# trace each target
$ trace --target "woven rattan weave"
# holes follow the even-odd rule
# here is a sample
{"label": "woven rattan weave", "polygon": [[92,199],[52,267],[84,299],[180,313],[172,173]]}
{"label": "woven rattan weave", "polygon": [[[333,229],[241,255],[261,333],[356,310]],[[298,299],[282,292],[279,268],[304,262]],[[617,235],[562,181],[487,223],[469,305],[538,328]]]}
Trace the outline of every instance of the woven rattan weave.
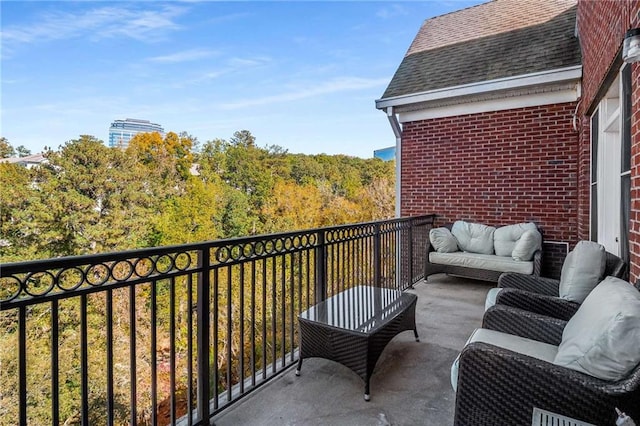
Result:
{"label": "woven rattan weave", "polygon": [[[501,275],[498,281],[498,287],[504,288],[496,296],[496,304],[506,305],[565,320],[569,320],[579,308],[580,304],[559,297],[560,280],[513,273],[506,273]],[[611,276],[623,278],[627,270],[625,262],[617,256],[607,252],[604,276]]]}
{"label": "woven rattan weave", "polygon": [[[615,407],[619,408],[634,419],[640,419],[640,365],[636,366],[626,378],[616,381],[606,381],[560,366],[485,343],[475,342],[466,346],[460,356],[454,426],[509,425],[530,425],[534,406],[597,425],[614,425],[617,417]],[[496,305],[486,312],[483,321],[483,327],[558,345],[565,322],[511,307]]]}
{"label": "woven rattan weave", "polygon": [[340,293],[310,308],[299,315],[300,339],[300,355],[296,375],[300,374],[303,358],[319,357],[335,361],[348,367],[365,381],[365,401],[370,399],[369,381],[379,357],[390,340],[399,333],[406,330],[413,330],[417,342],[418,338],[415,320],[416,295],[393,290],[368,286],[357,286]]}

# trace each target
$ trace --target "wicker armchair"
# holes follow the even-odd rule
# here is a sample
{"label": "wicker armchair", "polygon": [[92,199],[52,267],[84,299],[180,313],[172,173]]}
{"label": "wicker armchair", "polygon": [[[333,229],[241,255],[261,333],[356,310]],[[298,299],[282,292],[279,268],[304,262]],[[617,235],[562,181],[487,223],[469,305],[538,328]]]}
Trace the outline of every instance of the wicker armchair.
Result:
{"label": "wicker armchair", "polygon": [[[569,320],[575,313],[581,304],[575,302],[559,298],[559,280],[528,275],[511,273],[504,273],[498,280],[498,287],[503,289],[496,296],[496,304],[506,305],[561,319]],[[604,276],[611,276],[622,278],[626,272],[626,265],[624,261],[614,254],[606,252],[606,264]]]}
{"label": "wicker armchair", "polygon": [[562,339],[562,333],[568,321],[532,312],[518,308],[502,305],[495,305],[486,311],[483,318],[482,328],[499,331],[555,345],[559,345]]}
{"label": "wicker armchair", "polygon": [[[455,426],[480,425],[526,425],[531,423],[533,409],[536,407],[598,425],[614,425],[616,420],[616,406],[636,420],[640,418],[640,365],[630,372],[624,379],[612,382],[595,378],[585,374],[486,343],[476,342],[467,345],[460,355],[454,422]],[[555,345],[559,343],[557,336],[562,334],[564,321],[496,304],[485,313],[482,327],[509,333],[517,333],[523,337],[533,338]],[[548,341],[543,338],[548,335],[552,336]]]}

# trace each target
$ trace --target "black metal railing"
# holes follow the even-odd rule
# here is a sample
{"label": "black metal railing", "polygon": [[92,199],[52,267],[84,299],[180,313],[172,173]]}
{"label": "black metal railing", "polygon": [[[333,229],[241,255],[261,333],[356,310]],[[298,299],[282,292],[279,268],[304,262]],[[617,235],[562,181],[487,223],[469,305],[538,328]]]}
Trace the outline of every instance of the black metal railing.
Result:
{"label": "black metal railing", "polygon": [[408,218],[194,244],[0,265],[0,424],[60,424],[71,421],[82,424],[209,424],[210,417],[286,369],[297,361],[297,315],[313,304],[354,285],[367,284],[403,290],[423,278],[423,261],[434,216]]}

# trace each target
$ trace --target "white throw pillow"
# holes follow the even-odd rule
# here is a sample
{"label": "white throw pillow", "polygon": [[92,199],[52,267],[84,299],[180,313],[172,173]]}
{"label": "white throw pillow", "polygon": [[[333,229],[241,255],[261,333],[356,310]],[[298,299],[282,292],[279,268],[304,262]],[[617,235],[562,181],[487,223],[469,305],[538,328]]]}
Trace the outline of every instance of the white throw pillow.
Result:
{"label": "white throw pillow", "polygon": [[494,254],[493,243],[494,240],[493,235],[496,228],[481,224],[465,222],[466,221],[456,221],[453,225],[451,231],[458,241],[458,247],[462,250],[467,252],[483,254]]}
{"label": "white throw pillow", "polygon": [[565,327],[554,363],[606,380],[620,380],[630,373],[640,362],[640,351],[637,346],[640,339],[640,292],[627,282],[611,276],[601,282],[589,295]]}
{"label": "white throw pillow", "polygon": [[511,257],[516,243],[527,230],[537,230],[535,223],[530,222],[528,223],[519,223],[519,224],[503,226],[496,229],[494,233],[494,246],[495,254],[499,256],[507,256]]}
{"label": "white throw pillow", "polygon": [[444,253],[450,253],[458,251],[458,245],[456,239],[449,229],[445,227],[439,228],[434,228],[430,230],[429,235],[430,241],[432,245],[437,252]]}
{"label": "white throw pillow", "polygon": [[604,246],[594,242],[588,241],[580,241],[573,250],[567,256],[564,262],[561,273],[559,289],[559,296],[564,299],[580,303],[582,303],[594,287],[602,280],[606,265],[606,254]]}
{"label": "white throw pillow", "polygon": [[537,229],[525,231],[516,243],[511,255],[514,260],[521,261],[531,261],[536,251],[541,249],[542,245],[542,236]]}

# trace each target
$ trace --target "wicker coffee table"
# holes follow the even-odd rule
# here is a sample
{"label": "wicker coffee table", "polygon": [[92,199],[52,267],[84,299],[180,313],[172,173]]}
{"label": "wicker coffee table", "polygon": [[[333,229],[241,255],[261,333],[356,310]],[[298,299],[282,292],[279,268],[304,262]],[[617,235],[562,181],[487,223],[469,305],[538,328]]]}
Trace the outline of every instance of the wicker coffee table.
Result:
{"label": "wicker coffee table", "polygon": [[415,340],[419,341],[415,320],[416,295],[399,291],[369,286],[356,286],[331,297],[307,310],[299,315],[300,341],[300,352],[296,375],[299,376],[303,358],[320,357],[338,362],[348,367],[361,377],[365,383],[364,399],[368,401],[370,397],[369,381],[379,357],[390,340],[399,333],[406,330],[414,330]]}

